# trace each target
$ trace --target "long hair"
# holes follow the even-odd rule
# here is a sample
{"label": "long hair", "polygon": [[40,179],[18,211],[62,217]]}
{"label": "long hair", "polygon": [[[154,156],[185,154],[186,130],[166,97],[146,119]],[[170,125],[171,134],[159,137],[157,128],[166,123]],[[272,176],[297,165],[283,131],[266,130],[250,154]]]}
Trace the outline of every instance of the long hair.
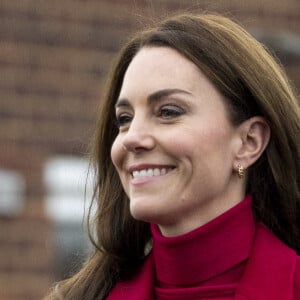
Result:
{"label": "long hair", "polygon": [[114,122],[115,109],[114,105],[119,95],[125,73],[131,61],[142,47],[171,47],[196,65],[225,97],[231,123],[237,125],[253,116],[263,116],[271,128],[270,141],[265,151],[258,161],[249,168],[247,190],[253,197],[253,208],[255,216],[287,245],[300,252],[300,195],[299,191],[300,169],[300,114],[299,105],[289,82],[281,66],[264,47],[236,23],[223,16],[208,14],[184,14],[169,18],[154,27],[138,33],[124,46],[116,60],[109,79],[105,96],[101,102],[102,106],[92,146],[92,162],[95,166],[97,177],[94,196],[97,206],[97,214],[93,221],[96,237],[94,241],[95,251],[85,264],[79,273],[59,285],[47,299],[105,299],[116,282],[130,277],[144,260],[144,246],[150,238],[150,232],[148,224],[133,219],[129,211],[129,201],[123,189],[118,175],[112,163],[110,156],[111,146],[118,132]]}

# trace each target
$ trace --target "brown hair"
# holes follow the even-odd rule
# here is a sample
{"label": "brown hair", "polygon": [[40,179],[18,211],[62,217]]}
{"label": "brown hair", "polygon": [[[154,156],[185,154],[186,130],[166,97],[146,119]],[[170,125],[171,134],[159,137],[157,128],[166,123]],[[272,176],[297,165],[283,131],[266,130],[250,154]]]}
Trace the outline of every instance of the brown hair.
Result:
{"label": "brown hair", "polygon": [[184,14],[167,19],[154,28],[140,32],[124,46],[118,57],[110,77],[106,95],[102,102],[102,106],[93,143],[92,155],[97,177],[94,196],[97,203],[97,214],[94,223],[96,233],[95,252],[78,274],[62,283],[47,299],[104,299],[117,281],[129,277],[144,260],[144,247],[150,237],[148,224],[133,219],[130,215],[128,201],[110,157],[110,149],[118,131],[113,121],[115,113],[114,104],[119,95],[124,75],[129,64],[140,49],[145,46],[165,46],[173,48],[197,65],[226,98],[231,120],[236,125],[253,116],[263,116],[269,124],[271,131],[271,138],[268,146],[261,158],[249,169],[247,192],[253,195],[253,209],[256,217],[275,233],[282,241],[292,248],[300,252],[300,196],[299,192],[300,164],[300,116],[299,105],[283,70],[265,48],[237,24],[223,16],[207,14]]}

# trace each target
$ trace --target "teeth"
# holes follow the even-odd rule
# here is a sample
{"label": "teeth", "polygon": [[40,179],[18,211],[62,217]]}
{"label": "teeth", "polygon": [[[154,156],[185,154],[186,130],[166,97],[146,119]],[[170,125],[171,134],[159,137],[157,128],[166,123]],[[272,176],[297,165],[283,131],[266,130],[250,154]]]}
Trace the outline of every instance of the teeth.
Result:
{"label": "teeth", "polygon": [[159,169],[157,168],[156,167],[153,171],[153,175],[155,176],[159,176],[161,173]]}
{"label": "teeth", "polygon": [[155,169],[148,168],[150,169],[145,169],[137,171],[133,171],[132,176],[135,178],[145,177],[149,177],[165,175],[170,169],[164,168],[161,169],[157,168],[153,168]]}
{"label": "teeth", "polygon": [[147,175],[145,176],[152,177],[154,173],[153,169],[148,169],[147,171]]}
{"label": "teeth", "polygon": [[139,176],[140,177],[146,177],[147,175],[147,170],[141,170]]}

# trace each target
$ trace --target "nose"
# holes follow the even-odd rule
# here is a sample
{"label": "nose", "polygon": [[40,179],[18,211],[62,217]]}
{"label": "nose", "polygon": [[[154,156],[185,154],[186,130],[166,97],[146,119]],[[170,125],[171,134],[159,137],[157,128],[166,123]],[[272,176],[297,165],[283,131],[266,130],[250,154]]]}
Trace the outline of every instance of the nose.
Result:
{"label": "nose", "polygon": [[126,150],[131,152],[138,153],[144,151],[148,151],[154,148],[155,146],[155,140],[153,134],[153,126],[151,126],[147,120],[140,118],[135,117],[131,122],[131,123],[128,129],[124,134],[123,139],[123,146]]}

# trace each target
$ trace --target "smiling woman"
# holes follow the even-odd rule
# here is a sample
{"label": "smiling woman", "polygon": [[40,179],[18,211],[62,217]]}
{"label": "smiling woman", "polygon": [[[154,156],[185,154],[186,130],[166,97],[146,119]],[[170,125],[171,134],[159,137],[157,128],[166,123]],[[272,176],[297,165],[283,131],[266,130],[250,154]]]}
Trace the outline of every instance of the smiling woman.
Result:
{"label": "smiling woman", "polygon": [[96,230],[95,251],[78,274],[56,286],[47,299],[106,299],[111,300],[194,299],[256,299],[291,300],[300,298],[300,260],[296,253],[300,251],[300,196],[299,192],[300,134],[300,115],[299,106],[283,70],[261,45],[238,25],[225,17],[207,14],[199,15],[188,14],[167,19],[153,28],[139,33],[124,46],[113,69],[93,142],[93,160],[98,176],[94,194],[99,209],[94,224]]}
{"label": "smiling woman", "polygon": [[[193,63],[171,48],[165,47],[144,47],[133,59],[126,72],[120,93],[120,99],[126,99],[126,105],[121,105],[125,100],[118,101],[116,105],[116,116],[119,126],[119,132],[113,144],[111,155],[125,191],[130,200],[130,211],[134,218],[159,225],[163,234],[168,236],[182,234],[197,228],[238,203],[245,194],[244,180],[239,180],[232,168],[243,162],[244,168],[251,162],[244,162],[242,156],[244,132],[252,126],[253,130],[262,130],[262,136],[257,137],[259,143],[256,158],[264,149],[269,139],[269,128],[263,120],[256,118],[240,126],[233,126],[228,118],[223,96]],[[167,76],[172,68],[172,76]],[[153,177],[154,169],[158,175]]]}

